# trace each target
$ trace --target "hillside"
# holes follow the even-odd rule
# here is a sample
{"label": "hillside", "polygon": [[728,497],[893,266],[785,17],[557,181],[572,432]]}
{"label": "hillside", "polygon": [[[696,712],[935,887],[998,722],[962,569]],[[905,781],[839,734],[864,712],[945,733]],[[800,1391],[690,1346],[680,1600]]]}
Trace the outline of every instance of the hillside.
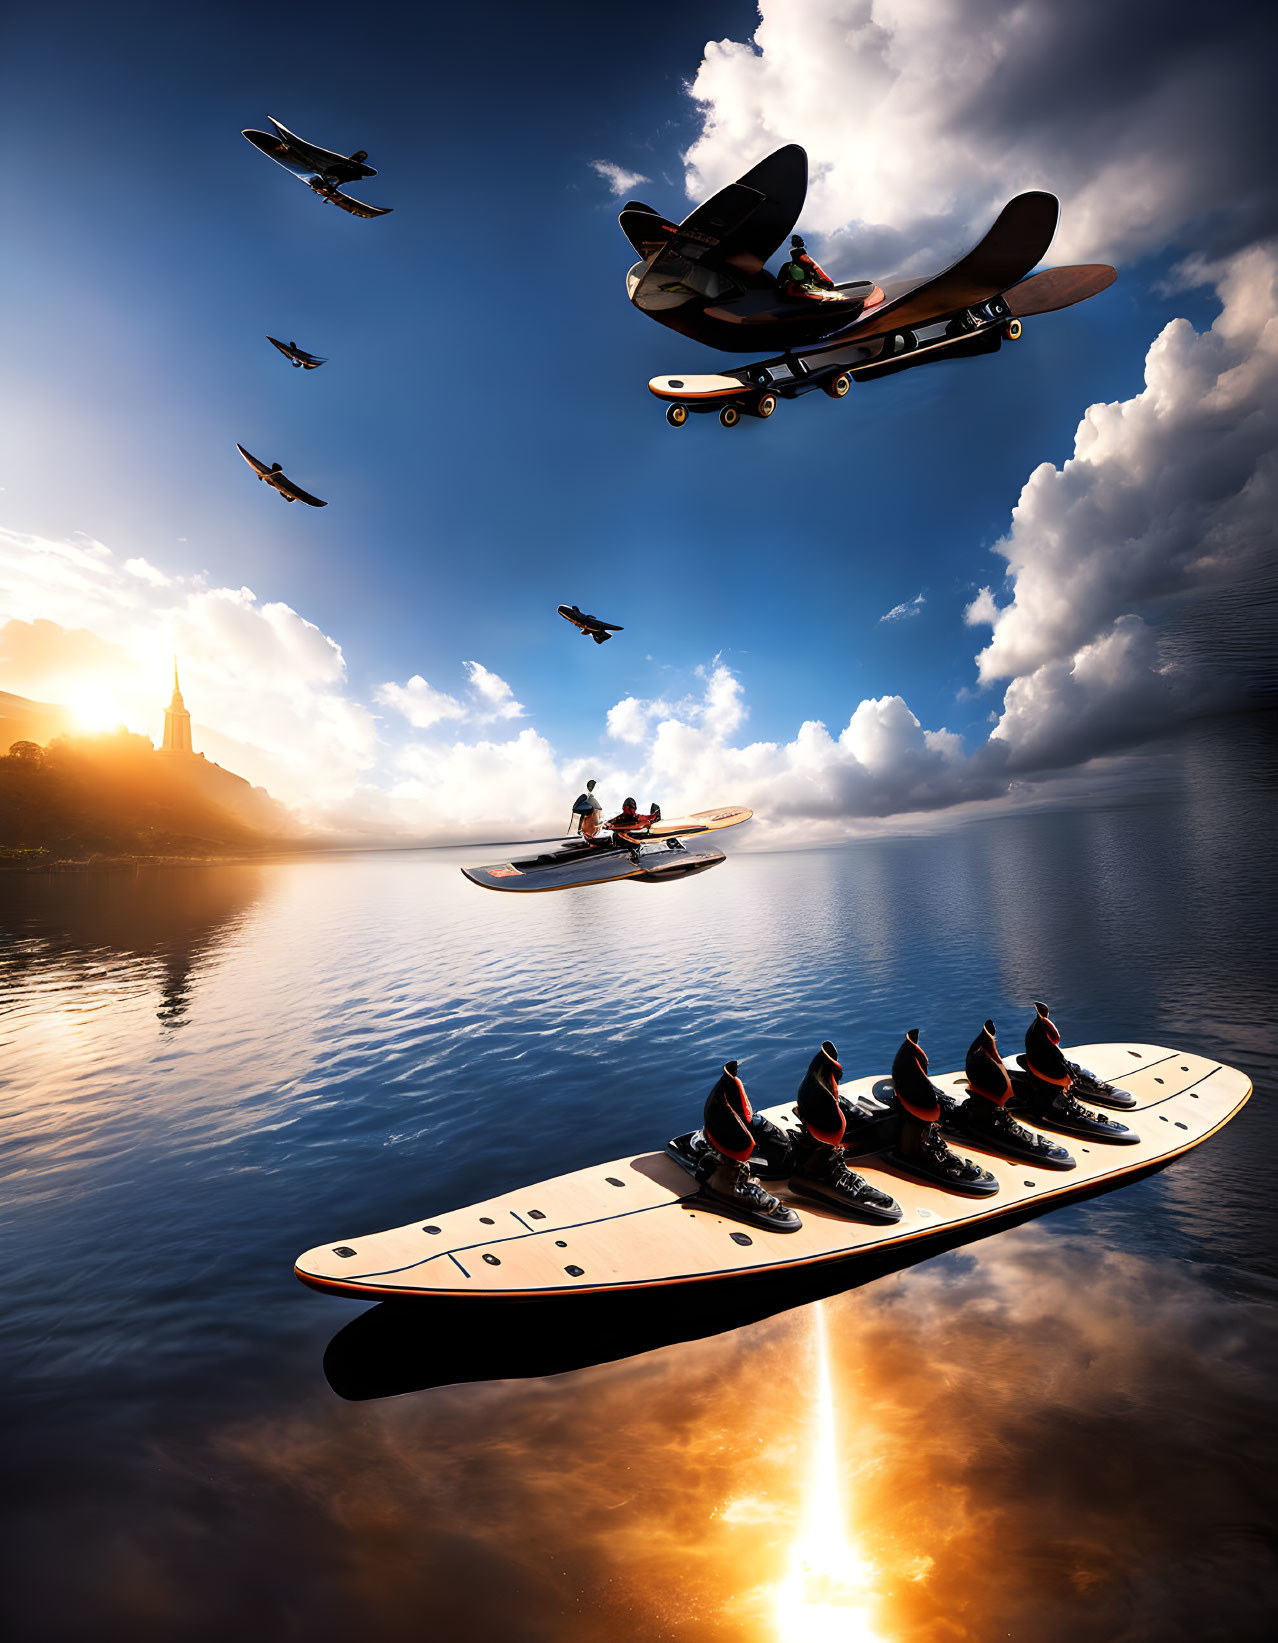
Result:
{"label": "hillside", "polygon": [[185,763],[155,751],[149,739],[122,730],[112,734],[80,737],[60,736],[44,747],[30,741],[18,741],[0,760],[0,857],[30,859],[29,852],[46,852],[51,859],[81,859],[94,855],[174,855],[203,857],[245,853],[300,843],[281,806],[271,808],[282,820],[278,829],[250,825],[191,780]]}

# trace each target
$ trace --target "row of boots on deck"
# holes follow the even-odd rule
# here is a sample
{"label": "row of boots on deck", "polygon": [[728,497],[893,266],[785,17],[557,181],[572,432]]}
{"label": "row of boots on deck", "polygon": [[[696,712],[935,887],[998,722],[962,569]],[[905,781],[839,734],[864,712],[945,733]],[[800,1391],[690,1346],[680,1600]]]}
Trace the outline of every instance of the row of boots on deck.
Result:
{"label": "row of boots on deck", "polygon": [[1140,1139],[1134,1130],[1080,1104],[1075,1091],[1112,1108],[1131,1108],[1136,1098],[1065,1058],[1047,1004],[1037,1003],[1019,1068],[1010,1072],[999,1053],[994,1022],[988,1019],[966,1054],[966,1098],[961,1101],[932,1082],[917,1028],[909,1031],[893,1062],[889,1102],[858,1103],[840,1093],[841,1067],[834,1044],[824,1042],[803,1076],[794,1110],[799,1127],[787,1131],[752,1109],[735,1061],[728,1062],[706,1101],[702,1132],[670,1144],[671,1155],[694,1173],[708,1202],[751,1224],[785,1232],[802,1225],[796,1211],[764,1188],[756,1177],[787,1180],[790,1194],[812,1199],[867,1221],[886,1225],[901,1220],[901,1205],[850,1167],[848,1158],[883,1152],[891,1166],[933,1185],[978,1198],[995,1194],[999,1184],[989,1170],[951,1150],[942,1133],[943,1128],[997,1155],[1060,1171],[1075,1168],[1075,1160],[1062,1145],[1019,1122],[1009,1109],[1014,1107],[1048,1129],[1101,1142],[1128,1144]]}

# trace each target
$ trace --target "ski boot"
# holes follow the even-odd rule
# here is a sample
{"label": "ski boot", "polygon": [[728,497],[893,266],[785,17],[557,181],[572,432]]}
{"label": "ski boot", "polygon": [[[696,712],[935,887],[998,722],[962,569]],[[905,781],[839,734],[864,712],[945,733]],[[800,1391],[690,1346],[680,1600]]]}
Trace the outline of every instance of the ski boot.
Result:
{"label": "ski boot", "polygon": [[1100,1105],[1119,1110],[1128,1110],[1137,1106],[1137,1097],[1127,1090],[1101,1079],[1088,1069],[1075,1062],[1066,1060],[1066,1065],[1073,1079],[1072,1089],[1081,1097]]}
{"label": "ski boot", "polygon": [[847,1168],[843,1147],[824,1143],[805,1132],[794,1141],[794,1167],[789,1183],[791,1193],[821,1201],[849,1214],[880,1224],[893,1224],[901,1220],[903,1211],[894,1198],[870,1184],[859,1174]]}
{"label": "ski boot", "polygon": [[1046,1082],[1031,1071],[1013,1076],[1014,1102],[1017,1110],[1025,1112],[1036,1124],[1074,1137],[1113,1144],[1137,1144],[1141,1138],[1135,1130],[1081,1104],[1069,1088]]}
{"label": "ski boot", "polygon": [[1070,1065],[1059,1048],[1059,1033],[1051,1019],[1047,1003],[1035,1001],[1036,1015],[1025,1036],[1026,1051],[1021,1063],[1026,1072],[1016,1082],[1023,1087],[1023,1100],[1036,1121],[1064,1133],[1120,1144],[1131,1144],[1139,1141],[1139,1135],[1128,1127],[1082,1105],[1072,1093],[1073,1073]]}
{"label": "ski boot", "polygon": [[764,1230],[790,1232],[798,1231],[802,1224],[798,1214],[764,1189],[753,1177],[746,1163],[722,1158],[706,1174],[699,1194],[687,1202],[703,1204],[716,1212]]}
{"label": "ski boot", "polygon": [[979,1035],[969,1048],[964,1066],[970,1092],[966,1101],[941,1118],[942,1124],[1004,1156],[1053,1169],[1074,1169],[1075,1161],[1065,1148],[1018,1123],[1005,1108],[1014,1088],[997,1046],[995,1023],[987,1018]]}
{"label": "ski boot", "polygon": [[890,1161],[911,1175],[929,1184],[975,1197],[992,1196],[999,1191],[999,1183],[993,1175],[972,1160],[954,1153],[944,1142],[938,1121],[924,1122],[903,1108],[900,1117],[899,1137],[895,1148],[887,1155]]}
{"label": "ski boot", "polygon": [[952,1131],[1004,1157],[1050,1169],[1069,1170],[1076,1167],[1076,1160],[1064,1147],[1019,1123],[1006,1108],[972,1092],[958,1107],[945,1125]]}
{"label": "ski boot", "polygon": [[[1127,1090],[1113,1085],[1079,1064],[1061,1057],[1071,1076],[1071,1090],[1079,1097],[1114,1110],[1129,1110],[1137,1106],[1137,1097]],[[1018,1066],[1026,1071],[1030,1071],[1027,1055],[1017,1055]]]}
{"label": "ski boot", "polygon": [[[751,1169],[758,1179],[785,1180],[791,1172],[793,1157],[791,1137],[785,1131],[760,1114],[754,1113],[747,1125],[756,1145],[749,1159]],[[711,1164],[720,1157],[702,1129],[673,1138],[665,1147],[666,1154],[697,1178],[708,1160]]]}

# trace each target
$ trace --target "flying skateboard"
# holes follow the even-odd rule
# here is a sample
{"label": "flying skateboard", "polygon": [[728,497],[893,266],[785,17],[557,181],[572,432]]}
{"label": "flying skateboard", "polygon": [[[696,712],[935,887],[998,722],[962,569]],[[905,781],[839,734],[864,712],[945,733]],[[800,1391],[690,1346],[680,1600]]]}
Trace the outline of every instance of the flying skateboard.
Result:
{"label": "flying skateboard", "polygon": [[344,193],[338,185],[376,176],[377,171],[366,164],[367,152],[360,149],[348,157],[310,143],[291,132],[273,117],[268,117],[275,132],[269,133],[249,128],[241,134],[258,149],[308,185],[325,200],[357,217],[370,218],[388,214],[392,208],[380,208],[369,206]]}
{"label": "flying skateboard", "polygon": [[[1206,1057],[1161,1046],[1127,1042],[1090,1045],[1068,1052],[1128,1087],[1137,1100],[1128,1117],[1138,1141],[1123,1148],[1079,1146],[1077,1166],[1063,1175],[1010,1160],[965,1139],[997,1182],[995,1194],[976,1199],[913,1179],[885,1151],[856,1158],[856,1169],[902,1205],[900,1222],[871,1224],[773,1184],[802,1220],[797,1230],[748,1229],[703,1193],[678,1160],[657,1151],[613,1160],[440,1214],[429,1210],[407,1226],[329,1241],[300,1255],[293,1268],[300,1281],[322,1292],[360,1299],[464,1304],[477,1320],[490,1306],[577,1305],[588,1295],[693,1292],[703,1297],[767,1282],[779,1308],[801,1295],[806,1276],[828,1267],[854,1285],[862,1274],[898,1267],[1147,1176],[1206,1141],[1237,1115],[1253,1091],[1247,1074]],[[794,1133],[793,1100],[765,1109],[764,1117]],[[849,1080],[841,1092],[855,1102],[869,1096],[876,1079]],[[957,1088],[968,1081],[956,1072],[940,1080]]]}
{"label": "flying skateboard", "polygon": [[294,367],[309,370],[317,368],[327,361],[323,358],[314,356],[299,348],[291,341],[287,344],[267,334],[267,339]]}
{"label": "flying skateboard", "polygon": [[1052,194],[1033,190],[1011,200],[978,245],[940,274],[879,282],[859,281],[795,298],[781,291],[763,264],[793,224],[806,192],[806,154],[794,144],[770,156],[676,226],[637,202],[624,208],[619,223],[645,260],[631,269],[626,282],[631,302],[659,322],[709,346],[734,351],[779,343],[783,351],[771,359],[711,375],[662,376],[650,379],[649,390],[668,404],[667,421],[681,427],[692,413],[718,411],[722,425],[732,427],[745,415],[769,418],[780,401],[820,388],[834,399],[845,397],[854,380],[873,380],[928,362],[992,353],[1021,335],[1021,319],[1083,301],[1112,284],[1116,271],[1102,264],[1030,273],[1046,252],[1056,229],[1060,204]]}
{"label": "flying skateboard", "polygon": [[461,870],[466,878],[483,888],[514,893],[531,893],[569,889],[626,879],[647,883],[664,883],[705,871],[727,859],[720,850],[710,848],[689,849],[681,843],[684,838],[725,829],[748,821],[754,812],[743,807],[722,807],[681,818],[662,819],[623,838],[606,834],[593,841],[572,835],[552,849],[535,855]]}
{"label": "flying skateboard", "polygon": [[260,480],[269,485],[288,502],[300,501],[312,507],[321,508],[327,506],[326,502],[315,497],[298,486],[283,474],[281,464],[277,463],[268,466],[253,456],[238,442],[236,447],[244,459],[255,472]]}
{"label": "flying skateboard", "polygon": [[608,641],[614,632],[624,631],[623,626],[616,624],[610,624],[583,612],[575,605],[566,605],[562,604],[557,607],[559,615],[579,629],[582,635],[593,639],[598,645]]}

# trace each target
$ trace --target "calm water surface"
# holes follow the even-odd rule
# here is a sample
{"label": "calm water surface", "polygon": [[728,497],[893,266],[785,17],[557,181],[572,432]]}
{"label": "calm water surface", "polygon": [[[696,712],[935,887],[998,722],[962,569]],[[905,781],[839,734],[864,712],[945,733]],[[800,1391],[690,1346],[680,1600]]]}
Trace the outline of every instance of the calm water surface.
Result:
{"label": "calm water surface", "polygon": [[[403,852],[251,866],[0,877],[4,1442],[8,1459],[0,1607],[18,1639],[660,1639],[1133,1640],[1269,1638],[1277,1600],[1275,1121],[1273,740],[1260,723],[1185,743],[1172,791],[1142,804],[992,819],[938,834],[778,855],[730,851],[726,867],[669,888],[620,885],[524,900],[480,893],[456,869],[491,852]],[[650,1148],[692,1123],[723,1059],[736,1055],[758,1105],[786,1098],[821,1038],[833,1037],[850,1075],[885,1071],[906,1028],[917,1024],[937,1070],[956,1066],[987,1013],[1014,1050],[1038,996],[1051,1002],[1068,1041],[1163,1041],[1244,1067],[1256,1097],[1220,1136],[1158,1176],[824,1302],[835,1424],[821,1424],[813,1307],[555,1375],[528,1375],[651,1343],[552,1340],[527,1312],[480,1344],[422,1325],[407,1343],[373,1321],[355,1364],[406,1395],[346,1401],[323,1372],[329,1340],[367,1308],[307,1292],[290,1274],[293,1256],[316,1242],[400,1223],[601,1159]],[[865,1621],[805,1622],[784,1582],[811,1516],[815,1447],[836,1456],[844,1529],[809,1557],[858,1591]]]}

